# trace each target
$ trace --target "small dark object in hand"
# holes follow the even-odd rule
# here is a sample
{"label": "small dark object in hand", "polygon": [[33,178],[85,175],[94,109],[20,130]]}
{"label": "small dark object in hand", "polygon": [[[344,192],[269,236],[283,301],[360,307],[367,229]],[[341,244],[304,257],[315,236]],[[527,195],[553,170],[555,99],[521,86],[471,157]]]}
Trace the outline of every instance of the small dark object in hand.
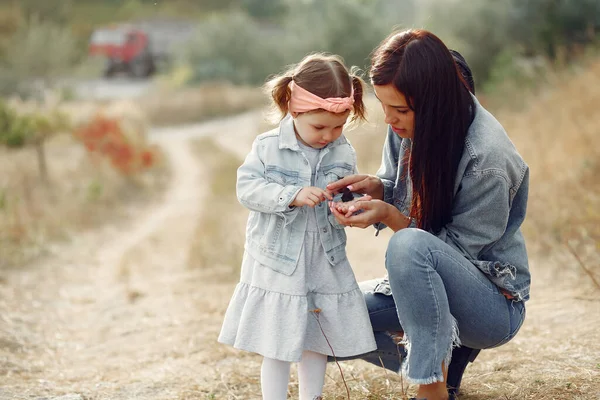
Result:
{"label": "small dark object in hand", "polygon": [[342,202],[346,202],[354,200],[354,197],[351,191],[348,187],[345,187],[342,192],[342,196],[341,198]]}
{"label": "small dark object in hand", "polygon": [[[358,198],[362,197],[364,195],[354,193],[349,189],[346,186],[342,191],[337,193],[333,198],[333,202],[349,202],[357,199]],[[364,211],[362,210],[357,210],[357,211],[353,213],[353,215],[357,215]]]}

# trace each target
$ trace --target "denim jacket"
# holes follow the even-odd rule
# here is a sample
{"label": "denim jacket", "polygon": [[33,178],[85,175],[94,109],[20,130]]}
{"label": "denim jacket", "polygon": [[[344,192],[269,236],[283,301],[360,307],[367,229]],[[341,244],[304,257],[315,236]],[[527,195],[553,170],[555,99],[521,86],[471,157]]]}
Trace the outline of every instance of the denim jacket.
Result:
{"label": "denim jacket", "polygon": [[[474,98],[475,114],[466,136],[464,152],[459,164],[455,181],[452,220],[438,234],[439,238],[457,250],[488,276],[491,281],[518,300],[529,300],[530,278],[526,248],[520,227],[525,217],[528,194],[529,168],[517,151],[499,122]],[[411,145],[411,141],[397,136],[392,130],[388,129],[381,166],[377,173],[384,185],[384,200],[393,205],[406,215],[410,214],[410,204],[412,196],[410,177],[407,168],[399,162]]]}
{"label": "denim jacket", "polygon": [[[320,151],[315,184],[311,182],[312,173],[310,164],[298,145],[292,118],[288,115],[277,128],[258,136],[253,143],[252,149],[237,172],[237,195],[239,202],[250,210],[246,231],[245,250],[260,263],[286,275],[291,275],[295,270],[306,231],[308,207],[290,207],[290,204],[303,187],[312,186],[323,188],[328,184],[348,175],[356,173],[356,155],[354,149],[343,135]],[[322,245],[331,266],[335,265],[346,258],[345,246],[346,240],[344,226],[339,224],[332,215],[326,201],[315,207]]]}

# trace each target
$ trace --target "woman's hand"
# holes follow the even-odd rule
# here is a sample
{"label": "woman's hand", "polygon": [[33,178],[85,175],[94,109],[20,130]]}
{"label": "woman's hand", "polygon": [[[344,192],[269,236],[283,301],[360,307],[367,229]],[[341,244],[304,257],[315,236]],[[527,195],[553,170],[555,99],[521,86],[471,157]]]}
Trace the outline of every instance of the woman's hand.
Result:
{"label": "woman's hand", "polygon": [[[365,228],[379,222],[383,223],[395,231],[408,227],[410,224],[410,219],[402,214],[397,208],[381,200],[373,199],[368,195],[358,199],[348,206],[344,203],[334,203],[330,202],[330,210],[338,222],[345,226]],[[360,213],[355,215],[356,211],[361,211]]]}
{"label": "woman's hand", "polygon": [[344,187],[348,187],[352,192],[361,193],[371,196],[374,199],[383,200],[383,183],[378,176],[362,174],[356,174],[352,175],[349,175],[337,181],[330,183],[327,187],[328,190],[334,193],[340,192]]}
{"label": "woman's hand", "polygon": [[[332,213],[340,224],[347,226],[365,228],[375,223],[380,222],[386,219],[389,211],[388,207],[393,207],[388,204],[380,200],[373,200],[369,195],[352,202],[346,203],[330,203],[330,208]],[[359,210],[363,211],[358,214],[354,215]]]}
{"label": "woman's hand", "polygon": [[359,201],[367,201],[372,199],[370,196],[366,195],[365,196],[357,198],[353,200],[347,201],[341,201],[333,202],[332,205],[338,212],[348,217],[356,213],[363,212],[360,210],[358,210],[356,203]]}

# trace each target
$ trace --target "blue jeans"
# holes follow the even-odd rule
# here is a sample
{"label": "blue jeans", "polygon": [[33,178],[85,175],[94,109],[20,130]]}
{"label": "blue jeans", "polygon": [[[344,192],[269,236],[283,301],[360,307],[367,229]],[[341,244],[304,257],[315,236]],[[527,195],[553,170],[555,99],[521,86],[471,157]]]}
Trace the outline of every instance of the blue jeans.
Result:
{"label": "blue jeans", "polygon": [[[402,366],[402,372],[410,383],[425,384],[443,381],[441,366],[443,361],[449,366],[452,348],[459,344],[477,349],[491,348],[502,345],[512,339],[520,328],[525,317],[525,304],[507,299],[493,283],[477,268],[457,251],[435,236],[420,229],[408,228],[396,232],[390,240],[386,254],[386,267],[393,296],[374,291],[382,280],[374,280],[361,283],[378,347],[376,351],[358,357],[377,365],[399,372]],[[398,346],[387,332],[404,331],[404,346]]]}

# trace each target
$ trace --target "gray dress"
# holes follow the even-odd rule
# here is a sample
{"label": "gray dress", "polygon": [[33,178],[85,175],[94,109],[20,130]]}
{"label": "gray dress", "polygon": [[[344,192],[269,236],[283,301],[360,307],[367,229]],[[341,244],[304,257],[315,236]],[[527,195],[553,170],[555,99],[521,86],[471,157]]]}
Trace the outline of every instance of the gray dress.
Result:
{"label": "gray dress", "polygon": [[[240,281],[236,287],[225,316],[218,341],[246,351],[254,352],[269,358],[298,363],[304,350],[330,355],[345,357],[362,354],[375,350],[376,346],[363,295],[357,284],[354,274],[347,259],[332,267],[327,260],[320,241],[315,209],[309,207],[307,230],[297,267],[292,275],[285,275],[259,263],[245,251],[242,263]],[[315,170],[320,150],[299,144],[312,167],[313,175],[312,182],[315,183]]]}

